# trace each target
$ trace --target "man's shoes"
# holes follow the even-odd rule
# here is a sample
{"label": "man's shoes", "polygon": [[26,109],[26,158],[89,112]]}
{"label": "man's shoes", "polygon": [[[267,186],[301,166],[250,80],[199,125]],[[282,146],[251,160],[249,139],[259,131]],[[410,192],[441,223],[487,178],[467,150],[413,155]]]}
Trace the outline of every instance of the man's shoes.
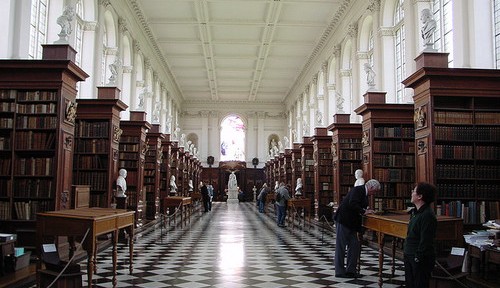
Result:
{"label": "man's shoes", "polygon": [[286,226],[282,224],[278,224],[278,227],[284,227]]}
{"label": "man's shoes", "polygon": [[346,275],[346,278],[361,278],[362,276],[361,274],[357,273],[348,272],[344,275]]}
{"label": "man's shoes", "polygon": [[340,275],[335,275],[336,278],[350,278],[352,277],[348,277],[347,274],[338,274]]}

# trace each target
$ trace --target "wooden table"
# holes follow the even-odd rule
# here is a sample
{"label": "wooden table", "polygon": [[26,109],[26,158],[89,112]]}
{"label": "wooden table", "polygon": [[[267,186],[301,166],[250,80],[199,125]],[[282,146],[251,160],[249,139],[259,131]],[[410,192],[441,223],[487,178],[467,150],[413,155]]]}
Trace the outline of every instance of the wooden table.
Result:
{"label": "wooden table", "polygon": [[[369,214],[363,217],[363,225],[364,227],[377,233],[377,240],[379,247],[379,287],[382,287],[383,282],[382,278],[383,264],[383,241],[386,234],[398,238],[405,239],[407,235],[407,231],[410,215],[406,213],[400,213],[390,214],[390,213],[386,215]],[[438,223],[437,224],[436,241],[451,241],[456,243],[460,243],[463,236],[463,219],[454,217],[444,216],[438,216],[437,219]],[[392,249],[392,274],[394,277],[395,267],[395,258],[396,242],[393,240]]]}
{"label": "wooden table", "polygon": [[[96,270],[96,255],[97,251],[96,237],[108,233],[112,233],[113,255],[113,288],[116,284],[117,248],[118,231],[123,228],[127,229],[129,236],[129,258],[130,260],[129,271],[132,275],[133,267],[133,246],[134,224],[134,211],[129,211],[120,209],[102,208],[80,208],[47,212],[37,214],[37,244],[38,258],[41,259],[41,249],[46,237],[67,236],[70,243],[70,258],[73,254],[75,249],[74,241],[76,237],[83,237],[88,232],[87,236],[82,244],[82,248],[87,251],[88,258],[87,269],[88,287],[92,287],[92,280],[93,274]],[[37,264],[37,270],[41,270],[41,260]]]}
{"label": "wooden table", "polygon": [[291,223],[292,230],[293,230],[295,217],[298,216],[300,222],[300,216],[296,214],[303,212],[304,216],[303,223],[304,228],[305,228],[306,220],[310,223],[311,204],[311,200],[310,199],[302,198],[292,198],[287,201],[288,203],[288,212],[289,210],[288,217],[289,223]]}
{"label": "wooden table", "polygon": [[[178,196],[169,196],[164,198],[164,208],[165,214],[168,208],[168,214],[170,216],[174,214],[177,210],[175,210],[175,208],[179,208],[180,215],[181,219],[181,227],[183,227],[184,220],[185,221],[190,221],[191,211],[190,207],[189,207],[192,203],[192,198],[190,197]],[[169,216],[169,225],[170,223],[171,218]]]}

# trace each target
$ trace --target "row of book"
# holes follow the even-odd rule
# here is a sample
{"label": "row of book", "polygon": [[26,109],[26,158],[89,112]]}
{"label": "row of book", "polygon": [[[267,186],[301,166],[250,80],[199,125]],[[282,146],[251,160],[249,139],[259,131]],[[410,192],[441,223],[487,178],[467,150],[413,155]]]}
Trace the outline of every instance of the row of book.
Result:
{"label": "row of book", "polygon": [[15,112],[16,106],[17,105],[13,102],[0,102],[0,112]]}
{"label": "row of book", "polygon": [[471,178],[488,179],[500,179],[500,169],[498,169],[498,166],[488,165],[482,165],[460,164],[436,164],[436,177],[441,178],[466,178],[473,179]]}
{"label": "row of book", "polygon": [[108,155],[106,154],[101,154],[97,155],[80,155],[74,162],[74,168],[77,169],[108,169]]}
{"label": "row of book", "polygon": [[354,174],[357,169],[361,169],[361,165],[358,163],[351,163],[341,162],[340,165],[340,172],[342,175],[349,174],[355,175]]}
{"label": "row of book", "polygon": [[434,111],[435,123],[438,124],[493,124],[500,124],[500,113],[490,112],[467,112],[445,111]]}
{"label": "row of book", "polygon": [[473,151],[473,146],[467,146],[447,145],[436,145],[435,148],[435,152],[436,158],[451,159],[472,159],[474,154]]}
{"label": "row of book", "polygon": [[14,170],[17,175],[40,176],[48,176],[52,175],[53,171],[52,171],[54,159],[52,157],[46,158],[41,158],[30,157],[26,158],[20,158],[16,159],[14,167],[16,168]]}
{"label": "row of book", "polygon": [[48,150],[55,149],[55,137],[56,137],[55,133],[49,133],[29,131],[17,131],[15,139],[15,149],[24,150]]}
{"label": "row of book", "polygon": [[84,139],[80,138],[75,144],[75,153],[107,153],[108,149],[109,149],[109,140],[100,138],[101,139]]}
{"label": "row of book", "polygon": [[374,136],[377,137],[389,137],[394,138],[392,137],[403,138],[414,138],[415,132],[413,127],[387,127],[383,126],[385,127],[375,127],[374,130]]}
{"label": "row of book", "polygon": [[44,104],[39,103],[36,103],[32,104],[17,104],[17,113],[27,113],[31,114],[35,113],[40,114],[53,114],[57,112],[57,104],[55,103],[42,103]]}
{"label": "row of book", "polygon": [[375,154],[373,157],[373,165],[375,166],[396,167],[414,167],[415,165],[415,157],[412,155],[393,155],[379,154]]}
{"label": "row of book", "polygon": [[360,150],[341,150],[340,157],[341,160],[361,160],[362,155],[362,151]]}
{"label": "row of book", "polygon": [[398,169],[378,168],[374,168],[373,171],[373,179],[377,179],[381,182],[414,182],[415,180],[415,173],[414,169]]}
{"label": "row of book", "polygon": [[20,116],[16,117],[16,128],[21,129],[53,129],[57,128],[58,120],[59,119],[55,116],[40,117],[39,113],[38,115],[34,116]]}
{"label": "row of book", "polygon": [[415,151],[414,142],[412,141],[373,141],[372,146],[374,150],[375,153],[388,153],[386,152],[393,153],[414,153]]}
{"label": "row of book", "polygon": [[53,210],[52,201],[30,201],[28,202],[14,202],[14,206],[16,214],[16,218],[20,220],[36,220],[36,213],[43,212]]}
{"label": "row of book", "polygon": [[494,199],[498,199],[498,191],[500,191],[500,184],[488,183],[490,184],[461,184],[453,183],[455,184],[442,183],[438,183],[437,185],[439,192],[439,198],[447,198],[451,199],[458,198],[465,198]]}
{"label": "row of book", "polygon": [[75,136],[80,137],[92,137],[109,138],[109,122],[105,121],[97,121],[99,122],[93,121],[85,121],[81,120],[77,122],[75,129]]}
{"label": "row of book", "polygon": [[12,216],[11,215],[11,206],[10,202],[8,202],[0,201],[0,220],[11,220]]}
{"label": "row of book", "polygon": [[13,196],[20,198],[53,198],[53,190],[55,187],[53,180],[45,178],[22,178],[16,179],[13,183]]}
{"label": "row of book", "polygon": [[435,126],[435,134],[436,140],[447,141],[500,141],[500,127],[476,127],[452,126]]}
{"label": "row of book", "polygon": [[108,170],[104,171],[78,171],[78,173],[74,173],[74,182],[78,185],[91,185],[91,192],[100,191],[107,191],[109,183],[108,182]]}
{"label": "row of book", "polygon": [[10,176],[11,172],[11,159],[9,154],[9,158],[0,158],[0,176]]}
{"label": "row of book", "polygon": [[484,223],[489,219],[498,219],[500,216],[500,201],[465,201],[457,200],[448,202],[443,201],[438,205],[436,205],[436,214],[440,215],[458,217],[463,219],[465,224],[480,224]]}
{"label": "row of book", "polygon": [[377,195],[385,197],[409,197],[411,196],[411,192],[414,187],[414,183],[389,183],[385,182],[387,183],[381,183],[381,189],[378,193]]}
{"label": "row of book", "polygon": [[11,148],[11,144],[10,137],[0,137],[0,150],[10,150]]}
{"label": "row of book", "polygon": [[16,97],[17,101],[56,101],[58,95],[58,91],[42,91],[36,90],[38,91],[17,91],[17,95]]}

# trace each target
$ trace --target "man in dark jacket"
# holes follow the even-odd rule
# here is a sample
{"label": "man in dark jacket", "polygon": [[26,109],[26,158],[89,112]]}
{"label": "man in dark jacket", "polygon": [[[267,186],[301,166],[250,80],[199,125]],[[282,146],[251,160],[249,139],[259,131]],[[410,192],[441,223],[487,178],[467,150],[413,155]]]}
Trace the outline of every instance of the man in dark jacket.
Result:
{"label": "man in dark jacket", "polygon": [[204,182],[202,182],[204,181],[200,182],[200,191],[202,196],[202,200],[204,209],[204,212],[208,212],[210,211],[209,206],[210,198],[208,189]]}
{"label": "man in dark jacket", "polygon": [[429,205],[434,201],[437,189],[434,185],[424,182],[420,182],[412,191],[411,198],[411,202],[415,205],[415,209],[412,210],[407,232],[407,236],[404,245],[405,282],[407,288],[418,288],[429,287],[431,273],[434,267],[435,259],[435,254],[434,241],[436,233],[437,224],[437,220],[433,210]]}
{"label": "man in dark jacket", "polygon": [[[368,209],[368,196],[373,194],[380,190],[380,184],[377,180],[371,179],[364,185],[353,187],[342,201],[335,215],[336,227],[335,267],[335,276],[342,278],[357,278],[361,276],[356,273],[358,259],[360,252],[360,245],[358,235],[362,230],[362,216],[368,214],[373,213],[373,210]],[[347,267],[344,260],[347,248]]]}

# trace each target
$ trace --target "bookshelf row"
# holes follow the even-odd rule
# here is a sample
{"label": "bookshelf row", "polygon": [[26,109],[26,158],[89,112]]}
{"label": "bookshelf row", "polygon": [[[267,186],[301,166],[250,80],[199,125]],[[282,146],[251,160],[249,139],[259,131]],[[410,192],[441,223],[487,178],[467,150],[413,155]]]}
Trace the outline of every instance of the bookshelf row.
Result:
{"label": "bookshelf row", "polygon": [[80,138],[77,142],[75,146],[75,153],[105,153],[108,151],[109,147],[109,140],[107,139],[84,139]]}
{"label": "bookshelf row", "polygon": [[75,131],[75,136],[78,137],[93,137],[108,138],[109,136],[109,127],[110,123],[106,121],[86,121],[80,120],[76,126]]}
{"label": "bookshelf row", "polygon": [[[49,211],[53,210],[52,201],[30,201],[26,202],[22,201],[15,201],[13,206],[13,210],[10,208],[12,207],[10,202],[0,202],[0,220],[13,220],[13,218],[19,220],[36,220],[36,214],[42,212]],[[12,211],[15,211],[15,216],[12,215]]]}
{"label": "bookshelf row", "polygon": [[500,169],[498,169],[498,166],[491,165],[479,165],[457,164],[436,164],[436,176],[439,178],[466,178],[495,179],[500,179]]}
{"label": "bookshelf row", "polygon": [[30,157],[28,158],[18,158],[15,160],[14,167],[15,167],[14,171],[17,175],[40,176],[51,176],[53,172],[53,166],[54,158],[40,158]]}
{"label": "bookshelf row", "polygon": [[413,141],[407,141],[409,142],[403,141],[374,141],[372,144],[375,153],[414,153],[415,149]]}
{"label": "bookshelf row", "polygon": [[490,112],[467,112],[445,111],[435,111],[434,114],[436,124],[474,124],[493,125],[500,124],[500,113]]}
{"label": "bookshelf row", "polygon": [[454,126],[450,127],[446,126],[435,126],[435,134],[436,140],[448,141],[500,141],[500,127],[475,127],[475,128],[459,126]]}
{"label": "bookshelf row", "polygon": [[439,193],[439,198],[442,199],[457,199],[455,198],[471,199],[475,198],[480,199],[498,199],[498,191],[500,191],[500,184],[490,184],[486,185],[480,184],[474,184],[456,183],[452,184],[444,183],[439,183],[435,186],[437,186]]}
{"label": "bookshelf row", "polygon": [[57,116],[48,116],[42,117],[39,114],[35,116],[18,116],[16,119],[16,128],[19,129],[55,129],[57,128],[58,120]]}
{"label": "bookshelf row", "polygon": [[13,188],[12,193],[14,198],[50,198],[54,197],[53,191],[54,187],[55,189],[53,180],[50,178],[33,178],[18,178],[13,181]]}
{"label": "bookshelf row", "polygon": [[412,155],[391,155],[379,154],[375,154],[373,157],[373,165],[375,166],[392,167],[414,167],[415,163],[415,157]]}
{"label": "bookshelf row", "polygon": [[15,149],[22,150],[51,150],[55,148],[55,133],[50,132],[48,133],[44,131],[17,131],[15,141]]}
{"label": "bookshelf row", "polygon": [[75,178],[73,182],[77,185],[90,185],[91,192],[101,191],[107,191],[108,187],[108,177],[107,173],[105,173],[97,171],[78,171],[78,177]]}
{"label": "bookshelf row", "polygon": [[376,179],[381,182],[415,182],[414,168],[406,169],[399,169],[391,168],[393,169],[383,168],[373,168],[373,178]]}
{"label": "bookshelf row", "polygon": [[107,170],[108,168],[108,155],[79,155],[78,160],[74,162],[74,168],[77,169],[87,169]]}
{"label": "bookshelf row", "polygon": [[17,101],[56,101],[58,94],[54,91],[38,91],[40,90],[32,91],[24,91],[9,89],[0,89],[0,99],[4,99],[7,100],[11,99],[13,100],[17,98]]}
{"label": "bookshelf row", "polygon": [[382,126],[384,127],[375,127],[374,130],[374,137],[391,138],[409,138],[413,139],[415,134],[414,132],[414,128],[412,127],[388,127]]}
{"label": "bookshelf row", "polygon": [[448,202],[442,201],[436,206],[436,215],[441,215],[458,217],[463,219],[465,224],[480,224],[484,223],[488,220],[493,219],[498,219],[500,216],[500,201],[465,201],[457,200]]}
{"label": "bookshelf row", "polygon": [[436,158],[447,159],[471,159],[490,160],[496,160],[500,159],[500,148],[495,146],[465,146],[443,145],[435,145],[435,152]]}

